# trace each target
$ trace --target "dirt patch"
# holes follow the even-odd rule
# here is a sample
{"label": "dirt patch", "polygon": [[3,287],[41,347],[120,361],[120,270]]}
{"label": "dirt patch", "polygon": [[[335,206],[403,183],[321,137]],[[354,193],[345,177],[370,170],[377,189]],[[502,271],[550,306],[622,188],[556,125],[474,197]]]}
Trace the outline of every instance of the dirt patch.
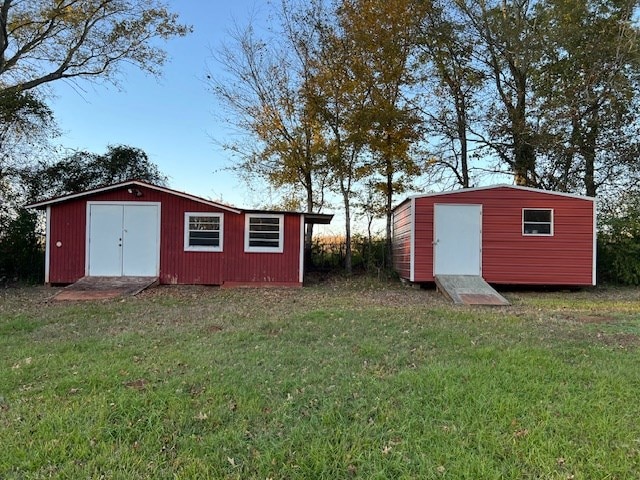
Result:
{"label": "dirt patch", "polygon": [[635,334],[631,333],[620,333],[608,334],[600,331],[597,335],[598,340],[608,346],[613,347],[617,347],[623,349],[640,347],[640,335]]}
{"label": "dirt patch", "polygon": [[122,296],[133,296],[150,287],[157,284],[157,277],[84,277],[65,288],[52,298],[56,301],[80,301],[103,300],[116,298]]}
{"label": "dirt patch", "polygon": [[592,324],[611,324],[617,322],[616,318],[608,315],[578,315],[574,316],[567,316],[563,317],[565,320],[579,323]]}
{"label": "dirt patch", "polygon": [[145,390],[149,382],[145,379],[141,378],[142,379],[139,379],[123,382],[123,385],[127,387],[138,391]]}
{"label": "dirt patch", "polygon": [[85,291],[73,291],[62,291],[53,298],[56,301],[81,301],[104,300],[112,299],[120,296],[124,293],[120,290]]}

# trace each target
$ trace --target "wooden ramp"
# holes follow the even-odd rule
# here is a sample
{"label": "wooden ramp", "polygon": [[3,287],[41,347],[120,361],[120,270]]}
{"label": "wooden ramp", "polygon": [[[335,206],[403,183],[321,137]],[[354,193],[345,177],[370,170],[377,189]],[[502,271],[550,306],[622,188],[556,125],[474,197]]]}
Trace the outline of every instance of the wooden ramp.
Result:
{"label": "wooden ramp", "polygon": [[84,277],[74,283],[64,288],[63,290],[53,297],[53,300],[61,301],[70,300],[98,300],[109,299],[124,296],[133,296],[139,293],[145,289],[158,284],[158,277]]}
{"label": "wooden ramp", "polygon": [[473,305],[509,305],[508,301],[488,284],[481,276],[461,275],[436,275],[435,282],[439,291],[456,304]]}

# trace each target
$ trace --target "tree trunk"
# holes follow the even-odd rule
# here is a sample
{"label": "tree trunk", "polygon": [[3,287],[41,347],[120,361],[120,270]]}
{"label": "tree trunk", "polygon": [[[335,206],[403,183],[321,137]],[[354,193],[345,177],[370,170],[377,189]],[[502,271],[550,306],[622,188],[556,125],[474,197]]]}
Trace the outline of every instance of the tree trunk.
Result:
{"label": "tree trunk", "polygon": [[352,265],[351,233],[350,206],[350,200],[349,195],[346,189],[342,188],[342,190],[345,213],[345,254],[344,267],[346,275],[351,275],[353,270]]}
{"label": "tree trunk", "polygon": [[393,167],[390,159],[387,159],[386,186],[386,203],[385,207],[386,221],[386,231],[385,252],[384,267],[390,268],[392,264],[392,257],[393,253],[392,248],[392,224],[393,180]]}
{"label": "tree trunk", "polygon": [[593,113],[588,123],[588,131],[584,132],[583,139],[581,143],[581,153],[584,159],[585,165],[584,183],[587,196],[595,197],[597,192],[597,185],[595,176],[596,146],[596,142],[598,135],[599,120],[597,117],[597,113]]}
{"label": "tree trunk", "polygon": [[460,153],[462,188],[469,188],[468,150],[467,137],[467,125],[466,104],[464,100],[464,94],[458,86],[455,87],[456,97],[456,101],[455,99],[457,120],[456,124],[461,151]]}
{"label": "tree trunk", "polygon": [[[304,247],[304,266],[306,272],[306,265],[311,265],[312,259],[313,233],[313,229],[314,225],[312,223],[308,223],[305,230]],[[314,213],[314,205],[313,186],[311,176],[311,172],[308,170],[305,174],[306,202],[306,213]]]}
{"label": "tree trunk", "polygon": [[526,111],[526,99],[527,77],[525,73],[518,70],[514,66],[511,71],[515,81],[516,95],[516,106],[511,108],[510,111],[513,147],[513,171],[518,185],[529,186],[538,186],[535,180],[535,150],[531,140],[531,133],[527,124]]}

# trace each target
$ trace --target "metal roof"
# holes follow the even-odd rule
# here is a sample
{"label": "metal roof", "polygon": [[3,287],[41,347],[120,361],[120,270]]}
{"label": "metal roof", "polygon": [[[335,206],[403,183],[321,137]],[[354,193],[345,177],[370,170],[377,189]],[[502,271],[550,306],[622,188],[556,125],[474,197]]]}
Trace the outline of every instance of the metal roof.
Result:
{"label": "metal roof", "polygon": [[114,184],[85,191],[56,197],[27,205],[27,208],[41,209],[50,205],[61,203],[80,198],[125,187],[136,187],[147,188],[158,191],[178,196],[204,204],[235,213],[241,213],[243,210],[179,191],[137,180],[130,180]]}
{"label": "metal roof", "polygon": [[330,224],[334,214],[309,213],[290,211],[262,210],[256,209],[241,209],[209,200],[165,187],[159,186],[138,180],[130,180],[114,184],[85,191],[61,196],[33,203],[26,206],[29,208],[42,209],[48,206],[81,198],[126,187],[135,187],[146,188],[181,197],[238,214],[243,213],[275,213],[282,214],[287,213],[291,214],[304,215],[305,223],[318,224]]}
{"label": "metal roof", "polygon": [[595,198],[571,193],[540,189],[538,188],[506,184],[498,184],[494,185],[468,188],[463,188],[455,190],[439,192],[432,192],[412,195],[407,197],[394,207],[394,210],[409,200],[414,199],[437,196],[441,196],[462,194],[470,192],[475,192],[479,191],[492,190],[500,188],[506,188],[532,192],[580,199],[595,202]]}

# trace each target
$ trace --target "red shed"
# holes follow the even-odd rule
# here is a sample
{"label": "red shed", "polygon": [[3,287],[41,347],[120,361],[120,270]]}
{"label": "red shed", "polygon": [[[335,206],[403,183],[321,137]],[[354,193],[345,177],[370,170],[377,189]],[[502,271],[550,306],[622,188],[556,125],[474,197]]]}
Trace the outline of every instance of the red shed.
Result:
{"label": "red shed", "polygon": [[126,182],[32,204],[31,208],[46,209],[46,235],[45,282],[51,284],[70,284],[85,276],[134,276],[157,277],[162,284],[199,284],[233,286],[242,285],[265,285],[302,286],[304,270],[304,223],[329,223],[333,215],[239,209],[184,193],[138,181]]}
{"label": "red shed", "polygon": [[434,194],[418,195],[405,200],[393,210],[393,248],[394,266],[401,278],[414,282],[433,282],[436,275],[478,275],[493,284],[555,285],[583,286],[596,284],[596,211],[594,198],[509,185],[498,185]]}

